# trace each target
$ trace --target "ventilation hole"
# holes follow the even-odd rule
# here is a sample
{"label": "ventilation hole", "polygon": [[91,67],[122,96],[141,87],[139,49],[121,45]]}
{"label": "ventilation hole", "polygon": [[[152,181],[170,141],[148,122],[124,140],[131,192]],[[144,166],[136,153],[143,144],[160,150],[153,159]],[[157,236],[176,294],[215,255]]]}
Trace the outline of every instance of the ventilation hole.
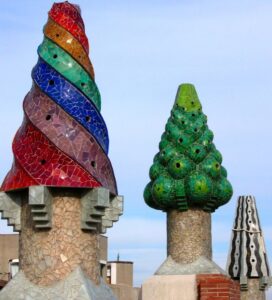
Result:
{"label": "ventilation hole", "polygon": [[184,125],[185,123],[185,121],[180,122]]}
{"label": "ventilation hole", "polygon": [[86,116],[85,120],[87,121],[85,122],[90,122],[91,118],[90,116]]}
{"label": "ventilation hole", "polygon": [[251,219],[249,222],[250,223],[252,223]]}
{"label": "ventilation hole", "polygon": [[51,119],[51,115],[47,115],[46,118],[47,122],[48,121]]}
{"label": "ventilation hole", "polygon": [[78,58],[81,59],[81,55],[79,55]]}
{"label": "ventilation hole", "polygon": [[235,270],[239,269],[237,268],[239,267],[235,266]]}
{"label": "ventilation hole", "polygon": [[40,161],[41,165],[45,165],[46,161],[47,160],[43,159]]}
{"label": "ventilation hole", "polygon": [[92,143],[94,143],[94,140],[91,136],[90,141]]}
{"label": "ventilation hole", "polygon": [[199,154],[201,152],[199,151],[201,150],[197,149],[196,148],[195,153]]}
{"label": "ventilation hole", "polygon": [[250,235],[253,235],[253,233],[250,233]]}
{"label": "ventilation hole", "polygon": [[194,105],[194,101],[191,101],[191,104]]}
{"label": "ventilation hole", "polygon": [[254,246],[252,245],[249,247],[254,248]]}
{"label": "ventilation hole", "polygon": [[248,213],[251,213],[251,210],[249,210]]}
{"label": "ventilation hole", "polygon": [[60,36],[59,33],[56,33],[56,37],[59,37]]}
{"label": "ventilation hole", "polygon": [[86,85],[83,81],[81,84],[82,88],[83,87]]}
{"label": "ventilation hole", "polygon": [[55,59],[59,56],[56,54],[54,54],[53,57]]}
{"label": "ventilation hole", "polygon": [[178,141],[179,143],[183,143],[183,139],[181,138],[179,138]]}
{"label": "ventilation hole", "polygon": [[194,132],[197,132],[199,130],[196,128],[195,127]]}
{"label": "ventilation hole", "polygon": [[255,262],[255,259],[252,259],[251,262]]}
{"label": "ventilation hole", "polygon": [[54,83],[54,80],[49,80],[49,85],[54,85],[55,81]]}
{"label": "ventilation hole", "polygon": [[162,151],[162,154],[165,155],[167,153],[164,151]]}
{"label": "ventilation hole", "polygon": [[96,162],[95,161],[91,161],[91,164],[93,168],[96,168]]}
{"label": "ventilation hole", "polygon": [[185,111],[185,107],[181,107],[182,110]]}
{"label": "ventilation hole", "polygon": [[178,168],[182,167],[181,166],[181,165],[178,161],[176,164],[177,169]]}
{"label": "ventilation hole", "polygon": [[195,117],[195,114],[194,113],[190,116]]}
{"label": "ventilation hole", "polygon": [[218,163],[214,166],[218,169],[219,168],[219,164]]}

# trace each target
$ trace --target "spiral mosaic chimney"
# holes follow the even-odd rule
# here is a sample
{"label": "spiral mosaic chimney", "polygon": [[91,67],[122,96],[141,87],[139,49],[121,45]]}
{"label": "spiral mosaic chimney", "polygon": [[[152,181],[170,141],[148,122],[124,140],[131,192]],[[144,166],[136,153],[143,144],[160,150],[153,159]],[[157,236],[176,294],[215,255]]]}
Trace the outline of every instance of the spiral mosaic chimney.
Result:
{"label": "spiral mosaic chimney", "polygon": [[16,134],[12,146],[14,162],[2,185],[0,195],[0,210],[3,218],[7,219],[9,224],[14,226],[14,230],[20,232],[20,273],[0,292],[0,299],[26,299],[31,296],[31,299],[87,299],[115,299],[110,289],[101,281],[98,258],[99,250],[99,234],[103,233],[117,221],[123,210],[123,197],[119,196],[112,166],[108,156],[109,140],[107,128],[101,113],[101,99],[99,90],[95,82],[94,70],[89,57],[89,44],[79,6],[67,2],[54,3],[48,15],[48,20],[44,28],[44,40],[38,48],[38,61],[31,73],[33,83],[23,102],[24,120]]}

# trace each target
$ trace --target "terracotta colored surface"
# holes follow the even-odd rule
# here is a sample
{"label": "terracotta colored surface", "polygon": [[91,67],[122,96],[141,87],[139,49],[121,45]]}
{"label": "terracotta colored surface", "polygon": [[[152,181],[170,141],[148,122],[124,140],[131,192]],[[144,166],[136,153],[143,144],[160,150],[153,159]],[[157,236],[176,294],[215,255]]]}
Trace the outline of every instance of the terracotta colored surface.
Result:
{"label": "terracotta colored surface", "polygon": [[88,56],[84,50],[82,46],[75,37],[55,22],[49,18],[47,23],[44,28],[44,35],[46,36],[57,44],[69,53],[76,60],[81,64],[94,80],[94,70],[90,60]]}
{"label": "terracotta colored surface", "polygon": [[205,256],[206,258],[211,259],[212,257],[211,238],[211,214],[200,209],[189,209],[188,211],[182,212],[172,210],[167,213],[167,251],[168,255],[171,255],[172,259],[179,263],[191,263],[197,259],[201,256]]}
{"label": "terracotta colored surface", "polygon": [[[239,282],[235,281],[224,275],[218,274],[203,274],[197,275],[198,289],[198,300],[240,300],[240,287]],[[246,298],[249,299],[255,300],[258,298]]]}
{"label": "terracotta colored surface", "polygon": [[99,279],[99,264],[98,260],[99,256],[98,235],[94,233],[83,232],[80,225],[81,213],[80,201],[75,194],[67,194],[68,192],[61,191],[53,198],[53,212],[52,229],[48,231],[35,230],[32,220],[29,206],[25,204],[22,207],[22,230],[20,238],[20,265],[25,274],[30,281],[36,284],[46,286],[53,284],[69,275],[77,266],[81,266],[82,270],[88,275],[90,279],[97,283]]}

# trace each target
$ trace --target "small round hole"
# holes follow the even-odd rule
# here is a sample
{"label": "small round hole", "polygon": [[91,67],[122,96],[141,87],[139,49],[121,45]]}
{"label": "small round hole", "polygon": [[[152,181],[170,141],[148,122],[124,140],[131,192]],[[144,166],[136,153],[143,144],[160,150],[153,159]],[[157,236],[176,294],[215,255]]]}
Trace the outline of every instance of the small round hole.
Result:
{"label": "small round hole", "polygon": [[185,121],[180,122],[184,125],[185,123]]}
{"label": "small round hole", "polygon": [[60,36],[59,33],[56,33],[56,37],[59,37]]}
{"label": "small round hole", "polygon": [[185,111],[185,107],[181,107],[182,110]]}
{"label": "small round hole", "polygon": [[218,163],[214,166],[218,169],[219,168],[219,164]]}
{"label": "small round hole", "polygon": [[255,259],[252,259],[251,262],[255,262]]}
{"label": "small round hole", "polygon": [[53,57],[55,59],[59,56],[56,54],[54,54]]}
{"label": "small round hole", "polygon": [[86,116],[85,120],[88,122],[90,122],[91,118],[90,116]]}
{"label": "small round hole", "polygon": [[192,117],[195,117],[195,115],[196,114],[192,113]]}
{"label": "small round hole", "polygon": [[47,115],[46,118],[47,122],[48,121],[51,119],[51,115]]}
{"label": "small round hole", "polygon": [[194,105],[194,101],[191,101],[191,104]]}
{"label": "small round hole", "polygon": [[194,132],[197,132],[198,131],[196,127],[194,130]]}
{"label": "small round hole", "polygon": [[86,85],[83,81],[81,84],[82,88],[83,87]]}
{"label": "small round hole", "polygon": [[95,161],[91,161],[91,164],[93,168],[96,168],[96,162]]}
{"label": "small round hole", "polygon": [[81,59],[81,55],[79,55],[78,58]]}
{"label": "small round hole", "polygon": [[254,248],[254,246],[252,245],[249,247]]}
{"label": "small round hole", "polygon": [[49,80],[49,85],[52,85],[50,86],[54,85],[55,81],[54,83],[54,80]]}
{"label": "small round hole", "polygon": [[45,165],[46,161],[47,160],[43,159],[40,161],[41,165]]}
{"label": "small round hole", "polygon": [[177,162],[176,165],[177,168],[180,168],[181,166],[179,162]]}
{"label": "small round hole", "polygon": [[195,153],[199,154],[201,152],[199,151],[201,150],[197,149],[196,148]]}
{"label": "small round hole", "polygon": [[183,143],[183,139],[181,138],[179,138],[178,141],[179,143]]}
{"label": "small round hole", "polygon": [[251,219],[249,222],[250,223],[252,223]]}

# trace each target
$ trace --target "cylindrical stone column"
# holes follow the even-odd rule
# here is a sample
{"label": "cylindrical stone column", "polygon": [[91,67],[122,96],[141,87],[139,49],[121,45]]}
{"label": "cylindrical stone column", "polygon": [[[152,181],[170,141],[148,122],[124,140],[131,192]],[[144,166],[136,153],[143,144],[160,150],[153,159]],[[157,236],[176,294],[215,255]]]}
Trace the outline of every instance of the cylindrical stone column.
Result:
{"label": "cylindrical stone column", "polygon": [[190,263],[196,260],[201,256],[203,256],[211,260],[212,258],[212,253],[211,222],[211,214],[200,209],[192,208],[187,211],[181,212],[174,210],[167,211],[167,252],[168,256],[171,255],[172,259],[179,263],[185,264]]}
{"label": "cylindrical stone column", "polygon": [[76,267],[80,266],[85,273],[93,282],[98,283],[100,275],[99,266],[99,246],[98,233],[81,231],[81,209],[80,196],[78,191],[60,190],[54,191],[52,202],[52,229],[37,229],[32,221],[31,208],[27,202],[22,204],[21,221],[20,246],[20,268],[31,282],[38,285],[48,286],[67,277]]}
{"label": "cylindrical stone column", "polygon": [[258,300],[265,300],[266,298],[265,291],[261,290],[260,291],[260,287],[259,278],[250,278],[252,279],[248,279],[248,290],[244,291],[243,289],[241,292],[241,300],[253,300],[251,299]]}

